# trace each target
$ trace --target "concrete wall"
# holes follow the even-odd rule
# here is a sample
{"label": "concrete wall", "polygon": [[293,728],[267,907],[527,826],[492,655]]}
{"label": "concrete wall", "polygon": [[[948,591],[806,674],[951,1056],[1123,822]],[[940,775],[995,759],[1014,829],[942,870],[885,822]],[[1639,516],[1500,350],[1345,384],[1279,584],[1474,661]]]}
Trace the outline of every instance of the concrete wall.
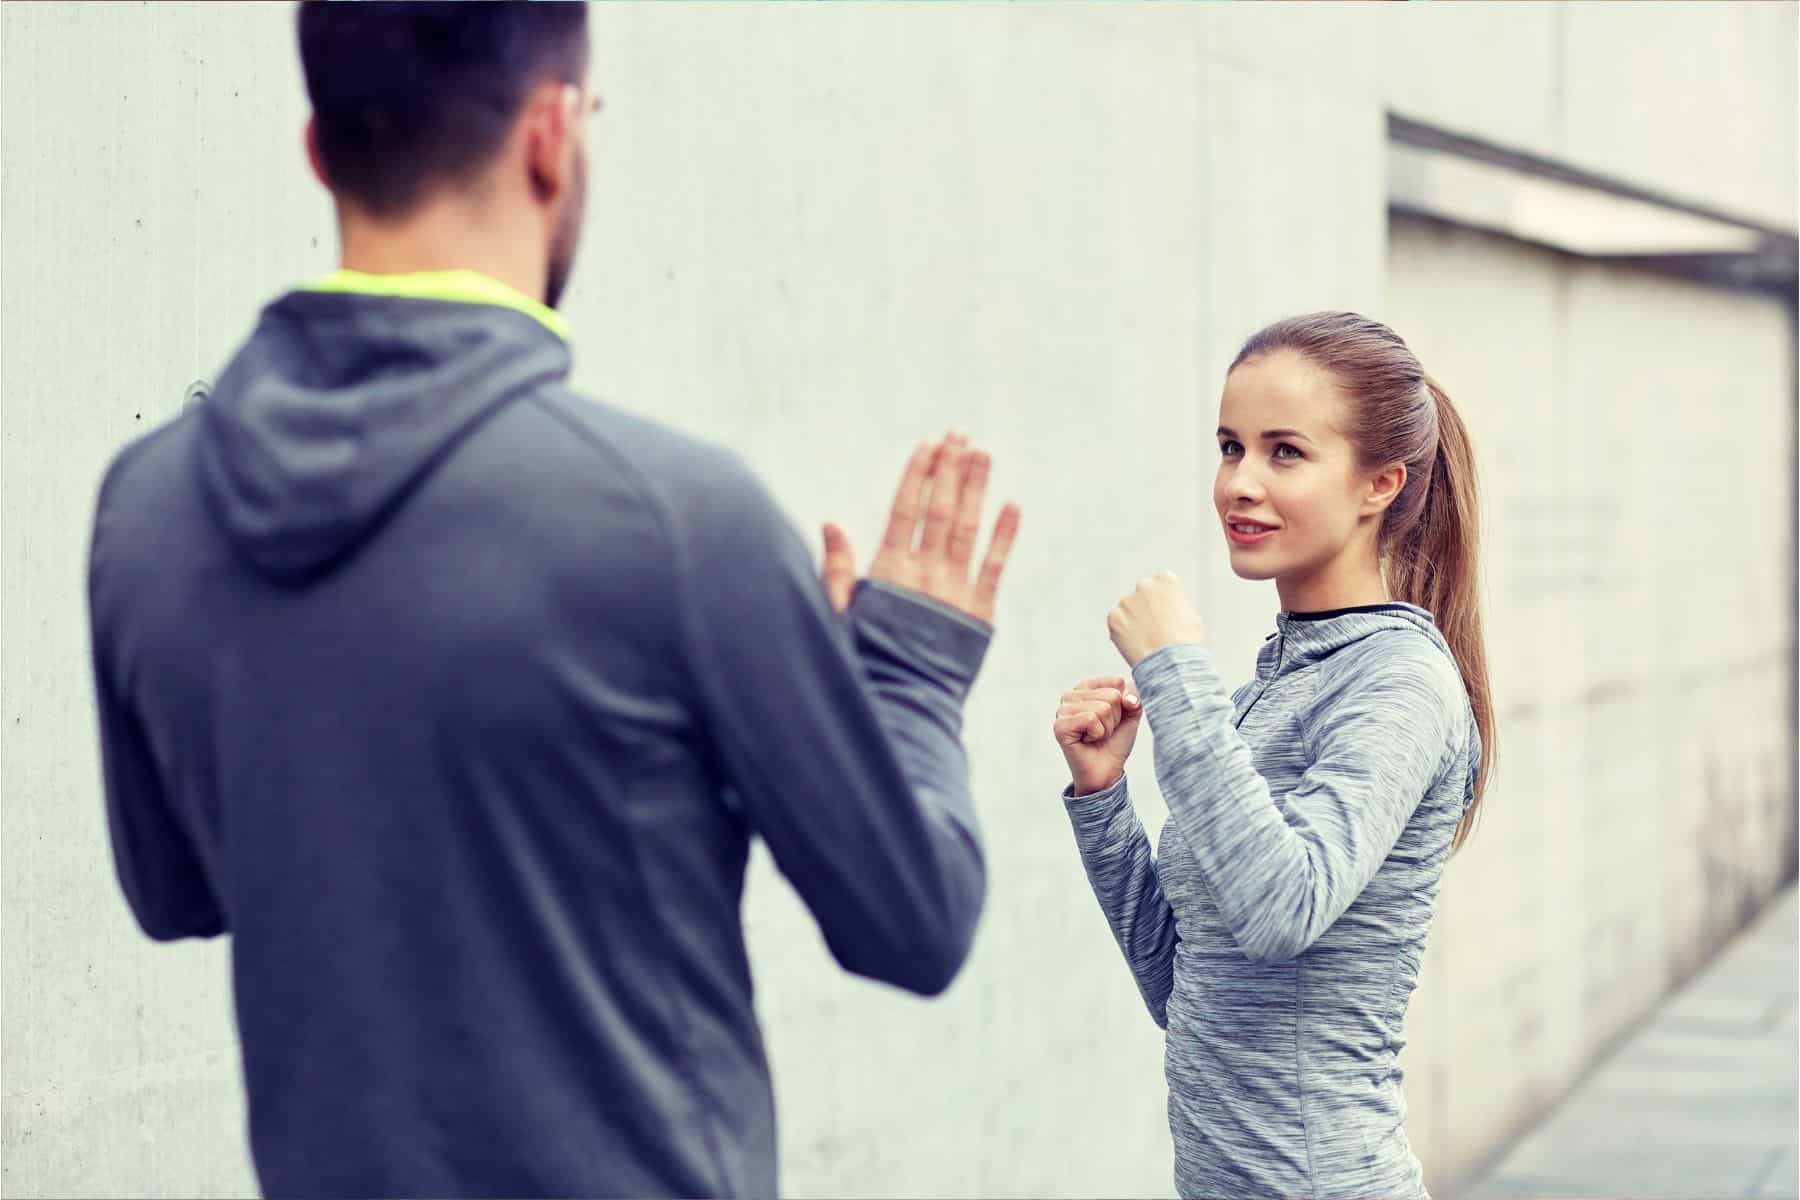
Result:
{"label": "concrete wall", "polygon": [[1699,963],[1795,868],[1793,657],[1793,309],[1772,300],[1583,261],[1420,220],[1400,220],[1391,232],[1387,314],[1464,411],[1483,462],[1489,645],[1500,727],[1499,768],[1478,837],[1452,864],[1408,1028],[1409,1134],[1424,1161],[1457,1174],[1494,1147],[1494,1139],[1562,1092],[1593,1057]]}
{"label": "concrete wall", "polygon": [[1627,5],[1579,1],[1553,4],[1329,5],[1315,11],[1281,3],[1231,6],[1199,16],[1213,61],[1229,61],[1305,94],[1334,95],[1351,105],[1377,100],[1402,115],[1603,174],[1680,199],[1792,230],[1798,195],[1793,151],[1800,129],[1795,70],[1796,11],[1793,5],[1758,3],[1674,3]]}
{"label": "concrete wall", "polygon": [[[1245,673],[1274,606],[1272,591],[1230,577],[1207,514],[1215,392],[1235,343],[1264,319],[1339,305],[1388,314],[1471,409],[1491,489],[1495,648],[1510,758],[1484,833],[1454,870],[1408,1049],[1415,1140],[1439,1179],[1473,1161],[1724,930],[1769,877],[1768,794],[1791,807],[1783,726],[1787,523],[1745,521],[1705,560],[1669,533],[1750,511],[1746,479],[1779,493],[1792,414],[1791,315],[1761,302],[1402,227],[1390,251],[1381,154],[1387,108],[1794,225],[1794,124],[1793,9],[1783,6],[1631,9],[1336,8],[607,6],[593,9],[602,116],[584,254],[569,296],[580,386],[743,448],[803,528],[836,516],[866,554],[904,451],[918,435],[958,423],[996,449],[996,491],[1026,508],[995,645],[967,722],[992,848],[991,904],[970,969],[945,999],[925,1004],[840,975],[787,887],[761,862],[746,909],[783,1116],[786,1191],[800,1195],[1152,1195],[1171,1190],[1158,1038],[1087,892],[1055,794],[1063,779],[1046,728],[1060,688],[1115,663],[1101,617],[1138,575],[1167,565],[1190,578],[1231,673]],[[87,526],[101,467],[119,443],[176,411],[190,382],[216,373],[268,297],[336,261],[329,205],[303,167],[301,90],[287,5],[0,7],[0,522],[0,747],[4,756],[4,1190],[9,1194],[224,1195],[249,1189],[223,945],[152,947],[135,933],[112,880],[98,795],[81,585]],[[1643,106],[1662,106],[1655,138],[1637,132]],[[1628,424],[1656,396],[1669,422]],[[1147,785],[1140,806],[1154,831],[1162,808]]]}

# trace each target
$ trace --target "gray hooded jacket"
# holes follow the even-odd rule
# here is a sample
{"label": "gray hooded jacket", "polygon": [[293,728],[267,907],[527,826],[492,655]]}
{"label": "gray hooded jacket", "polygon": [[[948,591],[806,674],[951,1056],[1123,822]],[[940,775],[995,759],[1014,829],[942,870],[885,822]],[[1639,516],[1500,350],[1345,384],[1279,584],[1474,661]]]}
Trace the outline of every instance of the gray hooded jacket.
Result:
{"label": "gray hooded jacket", "polygon": [[1481,747],[1461,676],[1429,614],[1415,606],[1392,604],[1315,614],[1284,613],[1259,654],[1255,678],[1228,698],[1206,649],[1192,642],[1168,645],[1142,659],[1133,674],[1154,739],[1156,776],[1170,810],[1155,857],[1122,780],[1102,793],[1064,797],[1087,874],[1153,1018],[1167,1030],[1165,1065],[1178,1190],[1185,1197],[1418,1197],[1426,1190],[1401,1124],[1406,1113],[1397,1056],[1452,836],[1472,796]]}
{"label": "gray hooded jacket", "polygon": [[738,456],[570,391],[569,354],[553,315],[485,277],[458,272],[335,279],[273,302],[206,402],[121,451],[101,488],[89,569],[93,648],[113,850],[125,894],[145,932],[158,940],[228,934],[255,1166],[267,1193],[378,1196],[770,1196],[777,1189],[775,1116],[739,911],[750,838],[762,837],[846,969],[923,994],[946,988],[967,953],[984,897],[985,873],[960,734],[962,704],[988,644],[988,627],[915,595],[865,581],[844,617],[830,611],[804,544]]}

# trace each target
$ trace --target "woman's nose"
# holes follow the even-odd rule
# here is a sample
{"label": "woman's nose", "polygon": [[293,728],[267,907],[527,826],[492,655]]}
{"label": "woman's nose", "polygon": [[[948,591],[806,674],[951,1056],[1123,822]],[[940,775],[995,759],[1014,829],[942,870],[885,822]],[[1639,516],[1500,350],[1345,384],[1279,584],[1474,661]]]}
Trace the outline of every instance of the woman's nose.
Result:
{"label": "woman's nose", "polygon": [[1254,472],[1241,465],[1229,471],[1225,483],[1225,493],[1231,500],[1258,501],[1262,496],[1261,485]]}

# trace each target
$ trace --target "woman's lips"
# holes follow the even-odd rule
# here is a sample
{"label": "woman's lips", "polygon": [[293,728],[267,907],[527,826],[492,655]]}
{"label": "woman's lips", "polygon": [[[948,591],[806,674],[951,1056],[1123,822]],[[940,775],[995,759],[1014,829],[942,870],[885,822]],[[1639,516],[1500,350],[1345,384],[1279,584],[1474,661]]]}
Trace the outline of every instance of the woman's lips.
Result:
{"label": "woman's lips", "polygon": [[1269,526],[1259,522],[1226,518],[1226,531],[1229,538],[1234,544],[1242,546],[1253,546],[1265,541],[1278,531],[1278,527]]}

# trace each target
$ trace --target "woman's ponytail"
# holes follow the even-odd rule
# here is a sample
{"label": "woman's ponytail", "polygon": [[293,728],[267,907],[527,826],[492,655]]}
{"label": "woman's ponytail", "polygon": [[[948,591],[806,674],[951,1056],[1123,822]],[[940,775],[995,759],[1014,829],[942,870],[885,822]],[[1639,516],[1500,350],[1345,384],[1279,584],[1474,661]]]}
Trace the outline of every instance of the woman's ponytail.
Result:
{"label": "woman's ponytail", "polygon": [[1481,623],[1478,568],[1479,512],[1475,459],[1466,427],[1450,397],[1427,375],[1423,381],[1434,402],[1437,420],[1437,447],[1420,517],[1390,556],[1389,583],[1397,599],[1428,609],[1452,651],[1464,681],[1481,741],[1481,757],[1474,799],[1457,830],[1451,847],[1454,853],[1470,834],[1495,761],[1494,713]]}

